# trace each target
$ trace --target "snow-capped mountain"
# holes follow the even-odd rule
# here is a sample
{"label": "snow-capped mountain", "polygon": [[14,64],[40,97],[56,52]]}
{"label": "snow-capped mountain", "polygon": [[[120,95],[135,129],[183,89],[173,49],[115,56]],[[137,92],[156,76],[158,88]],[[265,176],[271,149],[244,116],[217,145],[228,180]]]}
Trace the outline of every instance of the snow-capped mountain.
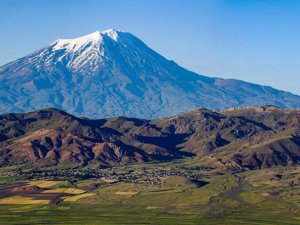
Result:
{"label": "snow-capped mountain", "polygon": [[282,107],[300,108],[300,97],[287,92],[277,90],[270,87],[262,86],[241,81],[207,77],[196,74],[181,67],[174,62],[165,58],[151,49],[135,36],[129,33],[111,29],[102,32],[98,31],[85,36],[73,39],[60,39],[37,51],[27,56],[0,67],[0,113],[9,112],[22,112],[49,107],[59,108],[79,116],[96,117],[107,117],[120,115],[132,117],[157,118],[178,114],[200,106],[208,108],[219,109],[238,106],[272,104]]}

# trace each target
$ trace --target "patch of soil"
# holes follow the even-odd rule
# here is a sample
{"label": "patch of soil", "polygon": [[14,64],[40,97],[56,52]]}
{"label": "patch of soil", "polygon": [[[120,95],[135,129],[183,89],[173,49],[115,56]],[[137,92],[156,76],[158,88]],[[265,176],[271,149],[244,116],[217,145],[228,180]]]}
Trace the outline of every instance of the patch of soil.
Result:
{"label": "patch of soil", "polygon": [[38,193],[44,190],[44,189],[37,186],[22,186],[18,187],[15,187],[9,190],[10,193],[16,193],[25,194]]}

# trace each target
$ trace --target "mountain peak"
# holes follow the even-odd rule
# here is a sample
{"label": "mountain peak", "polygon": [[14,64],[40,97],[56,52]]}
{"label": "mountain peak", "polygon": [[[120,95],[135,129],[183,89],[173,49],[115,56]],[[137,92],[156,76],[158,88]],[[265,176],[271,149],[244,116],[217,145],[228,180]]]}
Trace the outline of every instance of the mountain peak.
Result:
{"label": "mountain peak", "polygon": [[[113,29],[110,29],[102,31],[96,31],[87,35],[76,38],[70,39],[59,39],[50,45],[50,50],[53,54],[59,57],[54,57],[54,61],[57,61],[63,63],[67,61],[67,68],[73,71],[83,70],[90,74],[95,74],[98,70],[103,61],[104,53],[111,50],[106,49],[110,41],[117,42],[118,40],[120,31]],[[37,61],[45,61],[53,63],[52,56],[50,58],[46,55],[42,54],[43,60],[38,59]],[[106,44],[103,43],[106,42]]]}
{"label": "mountain peak", "polygon": [[113,29],[102,31],[97,31],[84,36],[72,39],[60,39],[44,48],[0,68],[0,97],[0,112],[22,112],[40,108],[53,107],[63,109],[78,116],[99,117],[125,116],[132,117],[157,118],[181,113],[200,106],[210,109],[221,109],[234,107],[272,104],[278,106],[296,108],[300,106],[300,97],[292,94],[266,87],[235,80],[218,79],[202,76],[187,70],[168,60],[150,48],[138,38],[131,34]]}
{"label": "mountain peak", "polygon": [[84,39],[94,41],[98,41],[101,37],[101,33],[100,31],[96,31],[92,33],[78,38],[76,39]]}
{"label": "mountain peak", "polygon": [[54,45],[54,46],[53,50],[57,50],[64,49],[76,51],[77,50],[83,46],[85,46],[90,43],[95,44],[101,44],[103,41],[103,36],[106,36],[115,41],[119,40],[118,39],[118,32],[121,32],[114,29],[107,29],[109,30],[101,31],[96,31],[87,35],[82,36],[77,38],[67,39],[59,39],[50,45]]}
{"label": "mountain peak", "polygon": [[82,39],[94,41],[99,41],[103,36],[107,36],[115,41],[119,40],[118,39],[118,33],[121,31],[112,28],[102,31],[96,31],[90,34],[77,38],[75,39]]}
{"label": "mountain peak", "polygon": [[54,51],[57,50],[65,49],[71,51],[76,51],[82,47],[90,43],[96,44],[100,44],[102,41],[103,40],[101,35],[100,32],[96,31],[96,32],[78,38],[68,39],[59,39],[50,45],[53,45],[53,49]]}
{"label": "mountain peak", "polygon": [[119,40],[118,39],[118,32],[121,32],[118,30],[113,29],[110,29],[100,32],[101,34],[106,35],[115,41]]}

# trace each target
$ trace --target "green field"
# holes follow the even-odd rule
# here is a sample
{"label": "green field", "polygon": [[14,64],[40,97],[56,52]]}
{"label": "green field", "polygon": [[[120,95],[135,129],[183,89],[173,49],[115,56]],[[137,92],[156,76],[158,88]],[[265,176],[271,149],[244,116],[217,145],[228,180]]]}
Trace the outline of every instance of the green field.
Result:
{"label": "green field", "polygon": [[13,224],[118,224],[151,224],[155,225],[180,224],[235,224],[300,224],[300,197],[299,180],[300,168],[277,168],[243,172],[235,174],[227,173],[222,174],[207,172],[206,179],[207,185],[200,187],[180,176],[166,177],[163,184],[159,185],[140,184],[127,182],[104,183],[99,179],[76,180],[71,186],[65,180],[51,180],[27,181],[20,178],[13,181],[3,177],[0,186],[1,190],[0,197],[0,224],[6,225]]}

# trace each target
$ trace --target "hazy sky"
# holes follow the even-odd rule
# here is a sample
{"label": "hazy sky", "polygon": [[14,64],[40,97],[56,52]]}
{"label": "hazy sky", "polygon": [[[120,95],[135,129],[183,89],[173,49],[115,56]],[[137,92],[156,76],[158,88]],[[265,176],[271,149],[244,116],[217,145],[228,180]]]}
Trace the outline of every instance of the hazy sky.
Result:
{"label": "hazy sky", "polygon": [[300,94],[300,1],[293,0],[170,0],[27,0],[0,0],[0,66],[38,49],[59,38],[71,38],[110,28],[118,29],[130,32],[136,35],[152,48],[166,57],[189,69],[204,75],[240,79],[247,81],[266,85]]}

